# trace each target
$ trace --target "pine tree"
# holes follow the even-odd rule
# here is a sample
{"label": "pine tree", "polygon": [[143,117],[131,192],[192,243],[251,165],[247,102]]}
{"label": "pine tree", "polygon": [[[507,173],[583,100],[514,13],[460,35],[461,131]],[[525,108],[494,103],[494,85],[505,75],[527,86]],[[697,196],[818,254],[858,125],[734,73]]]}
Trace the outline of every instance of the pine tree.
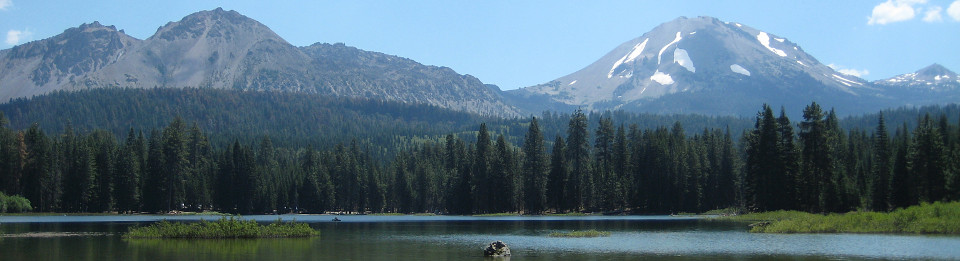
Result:
{"label": "pine tree", "polygon": [[594,149],[595,147],[594,168],[593,179],[595,183],[593,187],[588,188],[596,202],[589,205],[603,209],[611,209],[615,208],[617,194],[613,167],[614,159],[613,145],[615,137],[615,133],[611,118],[601,118],[597,128]]}
{"label": "pine tree", "polygon": [[587,129],[587,117],[582,111],[578,110],[571,116],[567,132],[566,159],[570,164],[565,190],[564,201],[565,205],[564,209],[577,211],[582,210],[590,206],[592,199],[593,176],[590,167],[590,147],[588,141],[589,135]]}
{"label": "pine tree", "polygon": [[631,162],[626,135],[626,131],[621,123],[617,130],[613,145],[613,175],[611,179],[612,187],[606,187],[614,191],[613,207],[619,210],[623,210],[626,206],[629,197],[628,192],[632,190],[633,181],[631,176],[627,175],[629,162]]}
{"label": "pine tree", "polygon": [[132,127],[128,133],[126,141],[120,148],[117,154],[115,166],[116,170],[114,193],[117,205],[116,209],[121,213],[133,212],[139,210],[140,190],[140,180],[142,167],[140,162],[141,152],[136,150],[137,136]]}
{"label": "pine tree", "polygon": [[892,156],[889,139],[884,118],[881,111],[878,117],[878,125],[875,131],[874,146],[874,163],[871,189],[872,199],[872,209],[879,211],[886,211],[890,209],[890,194],[891,160]]}
{"label": "pine tree", "polygon": [[908,160],[910,174],[917,179],[917,183],[919,195],[918,201],[922,202],[931,202],[943,200],[946,195],[944,186],[946,182],[944,166],[945,162],[944,157],[944,149],[942,135],[931,119],[928,113],[920,121],[914,132],[913,141],[909,150],[910,152]]}
{"label": "pine tree", "polygon": [[492,178],[486,182],[492,185],[493,212],[499,213],[512,212],[516,209],[516,177],[514,169],[514,162],[511,151],[508,146],[503,135],[499,135],[496,142],[492,165],[490,172]]}
{"label": "pine tree", "polygon": [[774,205],[779,209],[797,209],[796,200],[801,192],[798,190],[797,181],[799,178],[800,161],[797,148],[794,139],[795,139],[794,130],[791,122],[787,116],[784,108],[782,106],[780,115],[777,120],[779,141],[777,145],[778,149],[778,170],[776,184],[776,189],[781,192],[774,196],[778,197]]}
{"label": "pine tree", "polygon": [[544,139],[542,134],[536,117],[532,117],[530,126],[526,135],[523,146],[524,159],[522,175],[524,180],[523,185],[524,209],[526,213],[541,214],[546,207],[547,165],[545,156]]}
{"label": "pine tree", "polygon": [[829,210],[827,204],[835,200],[828,192],[833,186],[833,174],[834,158],[829,131],[824,119],[825,116],[820,106],[814,102],[805,108],[803,114],[804,119],[800,124],[799,138],[802,144],[802,167],[803,171],[800,186],[806,195],[801,197],[801,208],[806,211],[813,212],[821,212]]}
{"label": "pine tree", "polygon": [[547,178],[546,197],[547,207],[553,209],[556,213],[565,212],[567,207],[565,195],[567,195],[565,191],[568,173],[566,158],[565,142],[561,136],[557,135],[554,142],[554,146],[552,150],[550,161],[550,169]]}
{"label": "pine tree", "polygon": [[473,168],[472,170],[473,176],[471,180],[475,182],[473,186],[475,190],[473,194],[475,198],[478,213],[487,213],[493,209],[492,187],[490,183],[490,171],[491,146],[490,137],[485,123],[481,123],[477,137],[476,146],[476,151],[474,155]]}

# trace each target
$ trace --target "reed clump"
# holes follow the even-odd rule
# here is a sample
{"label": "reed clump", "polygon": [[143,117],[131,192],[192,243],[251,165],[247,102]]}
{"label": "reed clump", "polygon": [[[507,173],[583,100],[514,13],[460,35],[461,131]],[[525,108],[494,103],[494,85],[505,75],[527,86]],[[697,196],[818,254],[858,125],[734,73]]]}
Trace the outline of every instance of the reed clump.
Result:
{"label": "reed clump", "polygon": [[607,231],[589,230],[581,231],[559,232],[554,232],[548,235],[551,237],[580,238],[606,237],[611,235],[611,233]]}
{"label": "reed clump", "polygon": [[306,223],[286,222],[277,221],[268,225],[261,225],[251,220],[243,220],[232,217],[228,218],[224,217],[216,221],[204,221],[189,223],[161,221],[149,226],[131,228],[123,237],[130,238],[174,238],[207,239],[252,238],[278,238],[311,237],[320,235],[320,231],[310,227]]}

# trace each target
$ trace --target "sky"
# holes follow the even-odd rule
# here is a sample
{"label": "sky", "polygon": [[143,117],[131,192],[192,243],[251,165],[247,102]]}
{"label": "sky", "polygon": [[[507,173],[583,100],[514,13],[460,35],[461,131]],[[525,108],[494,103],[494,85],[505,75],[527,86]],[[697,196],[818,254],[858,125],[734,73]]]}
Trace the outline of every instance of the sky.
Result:
{"label": "sky", "polygon": [[622,43],[641,36],[658,25],[680,17],[712,16],[727,22],[738,22],[788,39],[798,44],[822,63],[871,81],[916,71],[936,62],[956,72],[960,70],[960,0],[853,0],[849,1],[817,0],[718,1],[714,0],[678,1],[571,1],[563,0],[541,1],[420,1],[371,1],[363,0],[341,1],[258,1],[240,0],[224,1],[202,0],[134,1],[106,0],[86,1],[64,0],[0,0],[0,49],[7,49],[26,42],[53,37],[68,28],[95,21],[122,29],[129,35],[141,39],[149,38],[160,26],[198,11],[216,9],[235,10],[266,25],[293,45],[306,46],[315,43],[342,43],[362,49],[410,58],[424,64],[449,67],[460,73],[473,75],[486,83],[495,84],[506,90],[544,83],[576,71],[592,63]]}

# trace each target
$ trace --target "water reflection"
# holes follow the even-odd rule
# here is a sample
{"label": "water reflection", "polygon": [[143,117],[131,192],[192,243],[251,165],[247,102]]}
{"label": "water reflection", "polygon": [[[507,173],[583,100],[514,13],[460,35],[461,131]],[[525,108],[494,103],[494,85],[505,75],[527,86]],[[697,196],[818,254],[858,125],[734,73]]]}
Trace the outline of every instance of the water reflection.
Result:
{"label": "water reflection", "polygon": [[[748,260],[915,259],[960,259],[960,236],[822,234],[800,235],[747,234],[745,224],[702,220],[641,217],[600,218],[508,217],[481,218],[475,217],[408,217],[344,216],[342,222],[329,222],[330,218],[295,216],[297,220],[308,222],[323,233],[319,238],[215,240],[124,240],[120,235],[132,226],[149,224],[149,222],[112,222],[101,217],[97,222],[0,223],[0,231],[7,233],[99,233],[73,237],[33,238],[0,238],[1,259],[5,260],[330,260],[484,260],[481,249],[492,241],[501,240],[510,245],[514,260],[601,260],[624,259],[703,260],[727,259]],[[612,232],[609,237],[591,238],[554,238],[546,236],[551,232],[590,229]],[[263,216],[263,222],[273,222],[277,216]]]}
{"label": "water reflection", "polygon": [[157,260],[240,260],[259,259],[263,260],[274,259],[290,259],[292,254],[299,258],[302,253],[310,253],[314,247],[322,247],[317,242],[318,238],[297,238],[293,239],[219,239],[215,240],[199,239],[129,239],[125,240],[131,251],[137,252],[139,256],[153,257]]}

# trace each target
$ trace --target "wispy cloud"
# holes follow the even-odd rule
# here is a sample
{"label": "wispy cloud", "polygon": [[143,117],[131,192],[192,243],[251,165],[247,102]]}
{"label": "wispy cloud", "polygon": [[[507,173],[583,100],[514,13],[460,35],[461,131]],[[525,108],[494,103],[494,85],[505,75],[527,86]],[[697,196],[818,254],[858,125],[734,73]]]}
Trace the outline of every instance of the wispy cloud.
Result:
{"label": "wispy cloud", "polygon": [[24,31],[16,30],[8,30],[6,38],[5,43],[9,45],[16,45],[25,41],[29,41],[32,37],[33,33],[28,30],[22,30]]}
{"label": "wispy cloud", "polygon": [[829,67],[835,70],[840,73],[847,75],[858,77],[862,77],[868,75],[869,75],[869,70],[865,69],[861,70],[846,68],[833,64],[828,64],[828,68]]}
{"label": "wispy cloud", "polygon": [[957,0],[950,4],[950,5],[947,10],[947,14],[953,19],[956,21],[960,21],[960,0]]}
{"label": "wispy cloud", "polygon": [[12,0],[0,0],[0,10],[5,10],[10,6],[12,6]]}
{"label": "wispy cloud", "polygon": [[915,18],[917,13],[916,6],[924,4],[928,1],[925,0],[889,0],[879,4],[872,9],[872,14],[869,18],[868,23],[870,25],[884,25],[890,23],[905,21]]}
{"label": "wispy cloud", "polygon": [[926,11],[924,16],[923,21],[928,22],[941,22],[942,20],[942,7],[936,6],[930,8]]}

